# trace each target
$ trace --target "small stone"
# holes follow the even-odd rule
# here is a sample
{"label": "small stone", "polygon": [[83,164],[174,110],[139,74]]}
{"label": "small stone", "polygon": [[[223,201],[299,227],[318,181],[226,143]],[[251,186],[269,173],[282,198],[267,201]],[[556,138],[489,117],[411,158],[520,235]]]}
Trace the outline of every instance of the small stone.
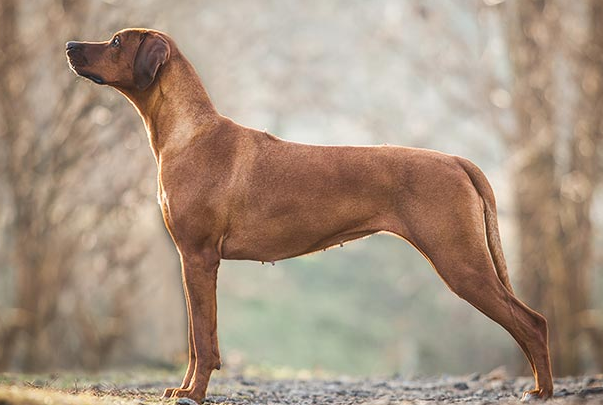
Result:
{"label": "small stone", "polygon": [[583,389],[581,390],[577,393],[579,397],[584,397],[589,395],[602,394],[603,394],[603,387],[591,387],[593,388],[589,388]]}
{"label": "small stone", "polygon": [[176,402],[177,405],[197,405],[199,404],[195,401],[189,398],[183,397],[184,398],[179,398]]}
{"label": "small stone", "polygon": [[596,382],[596,379],[592,377],[588,376],[582,380],[582,385],[583,387],[587,387]]}
{"label": "small stone", "polygon": [[243,379],[240,381],[241,385],[248,386],[253,386],[257,384],[253,381],[245,379]]}
{"label": "small stone", "polygon": [[554,393],[554,397],[563,397],[568,396],[573,394],[573,392],[569,392],[566,388],[561,388],[563,389],[557,390]]}
{"label": "small stone", "polygon": [[465,390],[469,389],[469,387],[466,383],[462,382],[458,382],[453,385],[454,388],[458,390]]}

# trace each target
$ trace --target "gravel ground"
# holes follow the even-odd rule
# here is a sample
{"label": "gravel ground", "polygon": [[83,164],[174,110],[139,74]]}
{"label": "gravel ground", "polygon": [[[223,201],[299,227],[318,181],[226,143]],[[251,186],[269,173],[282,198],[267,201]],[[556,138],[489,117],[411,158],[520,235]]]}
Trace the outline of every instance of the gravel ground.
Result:
{"label": "gravel ground", "polygon": [[[522,392],[532,388],[532,378],[510,378],[504,372],[495,372],[458,377],[449,376],[411,379],[400,377],[381,379],[374,378],[282,379],[242,376],[220,376],[211,380],[205,404],[264,405],[297,404],[305,405],[314,404],[336,405],[361,404],[373,405],[406,404],[500,404],[519,403]],[[132,372],[123,378],[91,376],[86,381],[80,380],[85,376],[54,376],[49,379],[41,378],[30,379],[22,375],[0,375],[0,405],[39,405],[70,404],[103,405],[107,404],[132,405],[197,405],[194,401],[183,399],[177,400],[163,400],[159,398],[165,387],[177,385],[178,381],[170,374],[147,378],[136,372]],[[603,375],[555,379],[555,397],[546,404],[603,404]]]}
{"label": "gravel ground", "polygon": [[[471,376],[410,379],[399,378],[381,379],[348,379],[272,380],[242,377],[236,377],[212,380],[205,403],[246,405],[257,404],[330,404],[334,405],[361,404],[385,405],[390,404],[431,404],[435,403],[450,404],[456,403],[471,404],[514,403],[518,401],[524,391],[532,388],[533,379],[529,378],[508,378],[495,375],[476,375]],[[547,403],[560,404],[603,404],[603,375],[586,377],[574,377],[555,380],[556,386],[554,400]],[[159,395],[161,390],[154,383],[144,387],[121,387],[122,393],[127,393],[130,388],[146,394],[155,393]],[[191,402],[181,401],[181,405],[195,405]]]}

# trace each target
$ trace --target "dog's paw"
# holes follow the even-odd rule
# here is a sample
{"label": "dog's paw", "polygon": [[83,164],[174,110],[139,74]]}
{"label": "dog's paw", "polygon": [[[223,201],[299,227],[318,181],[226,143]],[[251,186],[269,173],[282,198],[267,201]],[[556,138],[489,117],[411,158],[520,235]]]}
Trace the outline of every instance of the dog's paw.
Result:
{"label": "dog's paw", "polygon": [[522,402],[527,402],[538,398],[537,393],[537,391],[525,391],[522,396],[521,401]]}
{"label": "dog's paw", "polygon": [[[174,389],[171,395],[171,398],[179,398],[182,400],[190,400],[200,402],[204,400],[205,396],[205,392],[199,392],[201,391],[194,388],[183,389],[179,388],[178,389]],[[185,402],[180,403],[180,399],[177,403],[183,405],[193,405],[193,403]]]}
{"label": "dog's paw", "polygon": [[521,401],[522,402],[526,402],[536,400],[544,400],[550,398],[552,395],[552,393],[548,393],[541,389],[537,390],[525,391],[522,396]]}

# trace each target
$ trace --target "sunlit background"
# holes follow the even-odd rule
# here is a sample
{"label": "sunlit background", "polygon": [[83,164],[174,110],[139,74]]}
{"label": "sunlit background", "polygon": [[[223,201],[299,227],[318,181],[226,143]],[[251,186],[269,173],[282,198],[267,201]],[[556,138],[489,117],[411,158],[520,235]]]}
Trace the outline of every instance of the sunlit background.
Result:
{"label": "sunlit background", "polygon": [[[196,67],[218,110],[241,124],[267,130],[287,140],[326,144],[394,144],[431,148],[469,158],[480,166],[492,183],[498,201],[501,232],[512,281],[520,297],[549,318],[555,375],[603,372],[603,258],[602,251],[603,203],[600,192],[603,109],[603,2],[560,0],[368,0],[218,0],[169,2],[154,0],[2,0],[0,4],[0,353],[0,370],[41,371],[68,368],[96,369],[134,366],[181,367],[186,359],[186,316],[177,254],[163,225],[156,197],[156,169],[141,120],[121,94],[75,76],[67,67],[63,46],[67,40],[106,40],[121,27],[148,27],[168,32]],[[379,235],[318,254],[271,264],[223,261],[219,273],[219,337],[225,368],[261,367],[315,373],[361,375],[407,375],[486,372],[503,364],[512,373],[527,374],[527,364],[509,334],[448,291],[421,255],[400,239]]]}

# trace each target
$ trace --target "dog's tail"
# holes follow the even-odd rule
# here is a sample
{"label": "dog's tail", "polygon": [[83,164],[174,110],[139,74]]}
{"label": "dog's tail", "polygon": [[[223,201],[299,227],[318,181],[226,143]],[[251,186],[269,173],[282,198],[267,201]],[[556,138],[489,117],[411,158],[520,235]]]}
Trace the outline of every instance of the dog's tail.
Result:
{"label": "dog's tail", "polygon": [[466,159],[458,158],[461,165],[469,177],[478,193],[481,197],[484,203],[484,218],[488,247],[498,276],[500,280],[509,292],[513,293],[513,289],[509,279],[508,272],[499,233],[495,197],[492,189],[488,181],[482,171],[474,164]]}

